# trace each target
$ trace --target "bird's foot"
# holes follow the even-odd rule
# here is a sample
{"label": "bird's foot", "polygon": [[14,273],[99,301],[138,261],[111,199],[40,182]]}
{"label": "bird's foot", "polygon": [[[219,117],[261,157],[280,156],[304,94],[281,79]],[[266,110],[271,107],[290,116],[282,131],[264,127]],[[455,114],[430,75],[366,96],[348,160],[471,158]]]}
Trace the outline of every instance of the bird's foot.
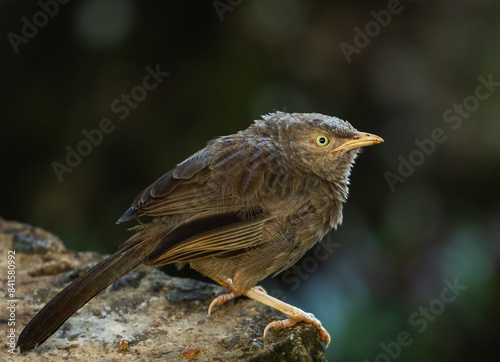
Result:
{"label": "bird's foot", "polygon": [[224,304],[229,301],[241,296],[241,293],[238,292],[234,290],[230,290],[229,293],[217,296],[211,303],[208,310],[208,315],[210,316],[212,308],[215,307],[220,306]]}
{"label": "bird's foot", "polygon": [[292,326],[299,322],[303,322],[311,324],[317,329],[321,340],[323,342],[328,346],[331,340],[329,333],[324,329],[320,321],[311,313],[307,313],[300,309],[292,306],[269,295],[260,287],[254,287],[244,293],[247,297],[251,298],[280,311],[290,317],[285,320],[271,322],[266,327],[264,331],[264,337],[271,328],[276,331]]}
{"label": "bird's foot", "polygon": [[[228,289],[229,293],[228,293],[218,296],[210,303],[208,311],[208,313],[209,317],[213,308],[213,307],[217,307],[222,305],[229,301],[234,299],[242,295],[243,294],[237,291],[238,290],[233,289],[233,286],[225,282],[224,286]],[[260,286],[256,286],[255,289],[263,293],[263,294],[267,294],[267,293],[264,288]]]}
{"label": "bird's foot", "polygon": [[281,330],[294,325],[299,322],[303,322],[311,324],[317,329],[320,337],[320,340],[326,344],[326,348],[330,344],[331,338],[328,332],[323,327],[320,321],[311,313],[307,313],[297,308],[297,312],[298,311],[302,312],[294,316],[284,320],[276,321],[270,323],[265,327],[263,335],[265,337],[270,328],[277,332]]}

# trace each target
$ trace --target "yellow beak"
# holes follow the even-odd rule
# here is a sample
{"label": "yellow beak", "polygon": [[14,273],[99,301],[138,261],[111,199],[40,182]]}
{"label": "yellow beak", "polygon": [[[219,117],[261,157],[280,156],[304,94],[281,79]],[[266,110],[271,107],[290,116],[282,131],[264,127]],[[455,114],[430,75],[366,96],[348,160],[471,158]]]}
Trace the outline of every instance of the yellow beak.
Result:
{"label": "yellow beak", "polygon": [[362,132],[358,132],[355,136],[334,149],[330,152],[344,151],[344,152],[361,147],[369,146],[384,142],[384,141],[381,137],[371,134]]}

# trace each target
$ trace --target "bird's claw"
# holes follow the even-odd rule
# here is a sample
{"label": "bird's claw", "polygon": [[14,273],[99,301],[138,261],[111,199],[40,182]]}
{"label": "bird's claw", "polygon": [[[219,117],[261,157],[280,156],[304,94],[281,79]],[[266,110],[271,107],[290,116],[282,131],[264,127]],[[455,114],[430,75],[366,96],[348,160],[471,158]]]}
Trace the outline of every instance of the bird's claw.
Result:
{"label": "bird's claw", "polygon": [[229,301],[238,297],[242,294],[238,292],[233,290],[229,292],[229,293],[217,296],[209,305],[208,314],[210,316],[212,308],[215,307],[222,305]]}
{"label": "bird's claw", "polygon": [[[217,307],[222,305],[229,301],[234,299],[242,295],[241,293],[233,289],[228,291],[230,292],[222,295],[220,295],[213,299],[209,306],[208,313],[209,317],[211,314],[211,310],[212,312],[213,307]],[[266,294],[268,294],[267,293],[264,288],[260,286],[256,286],[255,288],[260,291]]]}
{"label": "bird's claw", "polygon": [[321,323],[313,314],[309,313],[305,313],[295,317],[291,317],[287,319],[283,320],[275,321],[270,323],[265,327],[263,337],[265,337],[270,328],[277,332],[286,328],[294,325],[299,322],[303,322],[311,324],[316,328],[319,334],[321,341],[325,343],[326,347],[330,344],[331,338],[328,332],[323,327]]}

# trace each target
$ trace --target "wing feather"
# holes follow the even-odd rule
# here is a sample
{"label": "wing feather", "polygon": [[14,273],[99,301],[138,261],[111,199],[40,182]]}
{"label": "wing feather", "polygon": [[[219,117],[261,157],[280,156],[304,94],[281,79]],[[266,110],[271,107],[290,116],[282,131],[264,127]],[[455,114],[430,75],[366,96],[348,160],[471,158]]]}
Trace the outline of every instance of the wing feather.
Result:
{"label": "wing feather", "polygon": [[[210,163],[211,155],[205,148],[190,157],[176,167],[165,174],[144,190],[137,196],[132,205],[120,218],[117,222],[117,224],[128,221],[141,214],[145,214],[153,216],[158,216],[163,211],[169,214],[165,207],[161,207],[161,202],[169,197],[178,187],[204,169]],[[156,205],[160,205],[159,210],[155,212]],[[194,198],[199,195],[193,195]],[[151,215],[148,211],[152,211]],[[184,196],[180,195],[181,199]]]}
{"label": "wing feather", "polygon": [[261,243],[261,234],[264,223],[269,220],[269,216],[257,209],[249,219],[247,215],[243,216],[241,212],[234,212],[219,214],[208,213],[195,216],[179,224],[174,230],[164,237],[155,250],[145,260],[145,264],[158,266],[174,262],[185,262],[208,256],[218,256],[239,250],[244,250],[256,247]]}

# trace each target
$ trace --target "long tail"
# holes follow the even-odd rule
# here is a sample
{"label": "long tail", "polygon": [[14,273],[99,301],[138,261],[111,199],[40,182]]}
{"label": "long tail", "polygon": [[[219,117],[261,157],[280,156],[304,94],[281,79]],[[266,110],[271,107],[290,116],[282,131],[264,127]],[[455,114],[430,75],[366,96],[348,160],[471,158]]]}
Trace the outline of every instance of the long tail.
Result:
{"label": "long tail", "polygon": [[142,241],[137,233],[123,248],[93,267],[58,294],[36,314],[20,334],[17,344],[21,352],[28,351],[41,344],[53,334],[71,316],[101,291],[143,262],[144,258],[153,251],[159,241],[149,237]]}

